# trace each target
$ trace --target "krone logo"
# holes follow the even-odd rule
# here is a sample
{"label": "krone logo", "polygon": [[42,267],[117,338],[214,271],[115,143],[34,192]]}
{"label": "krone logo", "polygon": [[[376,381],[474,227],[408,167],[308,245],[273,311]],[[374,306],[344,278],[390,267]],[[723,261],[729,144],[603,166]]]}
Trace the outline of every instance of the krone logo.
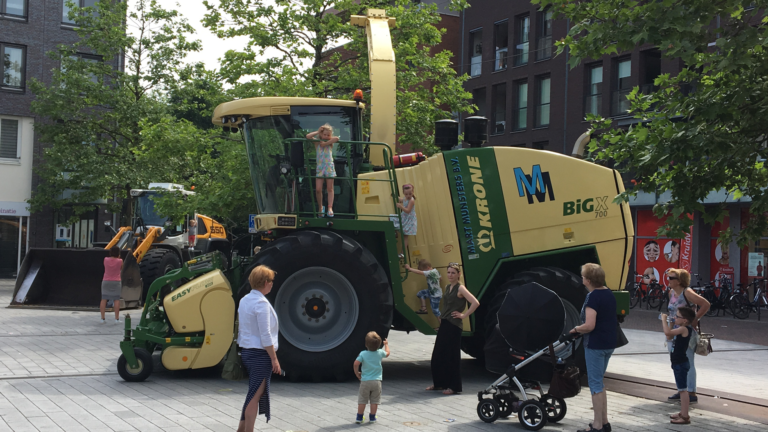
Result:
{"label": "krone logo", "polygon": [[495,241],[493,235],[493,231],[485,230],[481,230],[477,235],[477,242],[478,246],[482,252],[489,252],[490,250],[495,248]]}

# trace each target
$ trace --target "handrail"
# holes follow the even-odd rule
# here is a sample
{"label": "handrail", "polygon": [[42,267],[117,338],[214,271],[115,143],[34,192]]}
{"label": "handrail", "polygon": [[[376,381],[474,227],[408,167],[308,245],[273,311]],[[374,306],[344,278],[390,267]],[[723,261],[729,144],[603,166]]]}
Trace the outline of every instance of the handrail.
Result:
{"label": "handrail", "polygon": [[[337,143],[345,149],[346,169],[344,176],[337,176],[332,179],[346,182],[350,188],[354,213],[334,213],[339,216],[350,216],[356,219],[360,217],[383,218],[390,218],[390,215],[359,214],[357,210],[356,181],[361,179],[355,176],[352,170],[352,146],[357,145],[366,146],[367,151],[371,151],[372,147],[378,146],[382,147],[382,155],[384,162],[384,167],[389,179],[363,179],[367,181],[390,182],[390,194],[399,223],[396,229],[399,234],[400,245],[407,263],[409,259],[409,253],[405,247],[405,239],[402,227],[402,212],[395,206],[399,201],[397,179],[392,161],[393,157],[391,148],[385,143],[361,141],[338,141]],[[304,211],[304,209],[292,209],[297,215],[310,214],[315,218],[319,218],[313,185],[317,179],[326,179],[326,177],[317,177],[316,172],[316,158],[312,159],[304,157],[304,177],[309,179],[311,192],[310,196],[312,207],[311,212]],[[286,143],[299,142],[303,143],[303,149],[305,156],[309,149],[309,145],[315,146],[316,140],[304,138],[289,138],[282,141]],[[301,184],[292,188],[292,202],[301,204],[298,194]],[[291,166],[291,175],[295,178],[300,174]],[[403,280],[407,279],[409,272],[406,271]]]}

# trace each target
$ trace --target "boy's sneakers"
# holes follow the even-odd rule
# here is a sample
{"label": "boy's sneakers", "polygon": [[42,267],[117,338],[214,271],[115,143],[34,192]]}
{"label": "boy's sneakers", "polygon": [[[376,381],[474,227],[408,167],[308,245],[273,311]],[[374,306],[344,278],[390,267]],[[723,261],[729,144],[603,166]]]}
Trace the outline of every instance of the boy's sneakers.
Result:
{"label": "boy's sneakers", "polygon": [[369,422],[371,423],[375,423],[377,419],[376,418],[376,414],[369,414]]}
{"label": "boy's sneakers", "polygon": [[358,424],[359,424],[363,423],[364,419],[364,415],[362,414],[357,414],[355,423]]}
{"label": "boy's sneakers", "polygon": [[100,319],[100,324],[105,324],[106,322],[106,320],[104,319]]}
{"label": "boy's sneakers", "polygon": [[119,318],[118,320],[117,318],[114,322],[116,325],[119,324],[120,324]]}

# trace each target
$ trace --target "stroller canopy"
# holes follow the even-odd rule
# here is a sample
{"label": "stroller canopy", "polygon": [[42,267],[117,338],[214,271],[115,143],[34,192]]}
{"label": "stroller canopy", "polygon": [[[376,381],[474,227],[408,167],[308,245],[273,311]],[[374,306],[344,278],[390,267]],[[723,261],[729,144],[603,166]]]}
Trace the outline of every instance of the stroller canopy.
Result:
{"label": "stroller canopy", "polygon": [[499,331],[509,346],[519,351],[539,351],[558,339],[563,332],[565,324],[565,311],[560,297],[552,291],[536,283],[532,282],[522,286],[509,290],[497,314]]}

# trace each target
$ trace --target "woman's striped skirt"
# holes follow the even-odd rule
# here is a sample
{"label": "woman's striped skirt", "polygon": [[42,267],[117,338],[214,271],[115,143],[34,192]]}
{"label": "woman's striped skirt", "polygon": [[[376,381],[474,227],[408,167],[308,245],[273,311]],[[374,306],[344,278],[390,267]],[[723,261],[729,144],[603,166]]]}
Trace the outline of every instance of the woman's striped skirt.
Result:
{"label": "woman's striped skirt", "polygon": [[241,355],[242,361],[245,366],[249,376],[249,388],[241,416],[241,420],[245,420],[245,410],[255,395],[262,383],[265,382],[265,387],[264,392],[258,402],[259,406],[258,412],[265,415],[268,423],[270,419],[270,384],[272,369],[271,360],[268,353],[262,349],[251,348],[242,350]]}

